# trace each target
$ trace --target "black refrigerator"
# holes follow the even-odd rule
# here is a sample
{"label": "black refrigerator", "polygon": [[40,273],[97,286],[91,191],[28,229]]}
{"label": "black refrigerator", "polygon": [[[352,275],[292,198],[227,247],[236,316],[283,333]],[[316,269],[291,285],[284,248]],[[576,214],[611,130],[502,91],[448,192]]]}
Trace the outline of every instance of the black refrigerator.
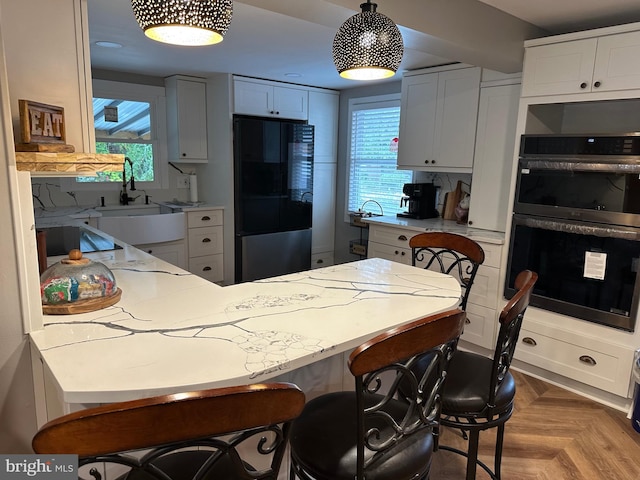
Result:
{"label": "black refrigerator", "polygon": [[303,121],[273,119],[235,115],[233,124],[234,142],[235,282],[237,283],[256,280],[309,269],[311,265],[311,230],[312,226],[314,127]]}

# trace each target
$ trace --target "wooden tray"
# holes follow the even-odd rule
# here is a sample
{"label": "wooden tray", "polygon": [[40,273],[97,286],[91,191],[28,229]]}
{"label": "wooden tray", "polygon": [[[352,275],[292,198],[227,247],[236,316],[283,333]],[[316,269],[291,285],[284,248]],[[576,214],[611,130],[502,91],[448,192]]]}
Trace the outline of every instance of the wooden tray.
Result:
{"label": "wooden tray", "polygon": [[86,313],[102,309],[115,304],[120,300],[122,292],[118,287],[116,293],[109,297],[103,297],[76,301],[76,302],[53,305],[43,305],[43,313],[49,315],[62,315]]}

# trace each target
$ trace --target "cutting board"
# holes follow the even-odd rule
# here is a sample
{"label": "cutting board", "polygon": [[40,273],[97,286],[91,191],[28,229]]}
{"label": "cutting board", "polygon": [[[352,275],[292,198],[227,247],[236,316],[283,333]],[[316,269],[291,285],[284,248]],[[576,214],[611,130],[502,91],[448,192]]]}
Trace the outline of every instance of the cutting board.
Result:
{"label": "cutting board", "polygon": [[447,193],[444,206],[443,213],[443,220],[457,220],[455,213],[455,209],[456,207],[462,199],[463,194],[462,185],[462,181],[458,181],[457,184],[456,189],[452,191]]}

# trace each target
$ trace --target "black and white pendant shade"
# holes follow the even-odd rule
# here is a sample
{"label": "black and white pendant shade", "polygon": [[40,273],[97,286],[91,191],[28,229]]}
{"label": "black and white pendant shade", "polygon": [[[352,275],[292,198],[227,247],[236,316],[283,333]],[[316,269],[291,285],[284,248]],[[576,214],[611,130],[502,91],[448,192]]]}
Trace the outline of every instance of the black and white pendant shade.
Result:
{"label": "black and white pendant shade", "polygon": [[377,4],[368,1],[360,5],[362,12],[352,16],[344,22],[336,34],[333,44],[333,60],[341,77],[359,80],[371,80],[391,77],[395,74],[401,62],[404,49],[402,35],[394,22],[384,15],[376,12]]}
{"label": "black and white pendant shade", "polygon": [[233,11],[233,0],[131,0],[132,7],[135,18],[147,37],[158,41],[177,45],[192,46],[212,45],[221,42],[230,24]]}

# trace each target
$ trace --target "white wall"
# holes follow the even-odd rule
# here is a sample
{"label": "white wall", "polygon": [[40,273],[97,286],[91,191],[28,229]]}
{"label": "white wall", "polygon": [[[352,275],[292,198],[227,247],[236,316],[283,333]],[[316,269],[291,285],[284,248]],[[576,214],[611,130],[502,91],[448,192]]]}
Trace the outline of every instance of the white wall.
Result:
{"label": "white wall", "polygon": [[24,334],[23,324],[24,304],[21,300],[21,277],[20,266],[25,263],[24,249],[17,244],[21,239],[21,233],[18,227],[20,200],[16,190],[18,181],[13,153],[14,148],[2,33],[0,28],[0,206],[0,226],[0,248],[2,252],[0,256],[0,303],[2,307],[0,315],[0,452],[7,454],[12,453],[30,453],[31,436],[36,432],[35,406],[28,337]]}

